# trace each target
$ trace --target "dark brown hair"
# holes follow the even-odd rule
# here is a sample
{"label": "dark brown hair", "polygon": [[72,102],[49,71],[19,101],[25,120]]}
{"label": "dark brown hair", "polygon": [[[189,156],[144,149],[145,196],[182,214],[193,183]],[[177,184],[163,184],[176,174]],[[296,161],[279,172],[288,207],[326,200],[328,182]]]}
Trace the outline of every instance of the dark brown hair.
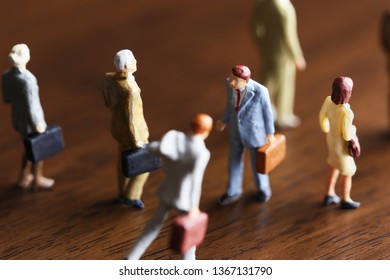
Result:
{"label": "dark brown hair", "polygon": [[232,70],[232,74],[237,77],[243,79],[247,81],[249,80],[251,76],[251,72],[249,68],[247,66],[241,65],[236,65]]}
{"label": "dark brown hair", "polygon": [[331,99],[336,105],[348,103],[352,93],[353,83],[352,79],[348,77],[338,76],[334,81],[332,86],[332,90]]}

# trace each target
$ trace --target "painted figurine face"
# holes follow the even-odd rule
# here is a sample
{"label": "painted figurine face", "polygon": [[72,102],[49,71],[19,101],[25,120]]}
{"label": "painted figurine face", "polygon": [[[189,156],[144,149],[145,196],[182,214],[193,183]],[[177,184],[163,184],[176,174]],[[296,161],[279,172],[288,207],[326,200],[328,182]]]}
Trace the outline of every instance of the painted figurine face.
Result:
{"label": "painted figurine face", "polygon": [[240,89],[240,90],[246,87],[247,81],[238,77],[237,77],[232,74],[231,74],[229,78],[229,85],[231,88],[235,90]]}
{"label": "painted figurine face", "polygon": [[137,62],[135,58],[132,59],[125,65],[126,71],[131,73],[131,74],[137,71]]}

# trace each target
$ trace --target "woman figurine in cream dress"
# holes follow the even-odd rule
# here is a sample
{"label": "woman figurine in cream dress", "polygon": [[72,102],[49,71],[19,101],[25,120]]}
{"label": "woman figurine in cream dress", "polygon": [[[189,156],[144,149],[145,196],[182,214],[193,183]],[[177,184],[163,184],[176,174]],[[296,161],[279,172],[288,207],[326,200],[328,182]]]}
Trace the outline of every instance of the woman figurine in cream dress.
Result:
{"label": "woman figurine in cream dress", "polygon": [[356,171],[356,166],[353,158],[349,153],[349,146],[350,142],[357,145],[358,152],[356,156],[360,155],[360,149],[356,135],[356,127],[352,124],[354,115],[348,103],[352,93],[353,83],[352,79],[347,77],[339,77],[334,80],[332,88],[332,94],[325,99],[319,115],[321,130],[327,134],[328,156],[328,164],[331,166],[327,183],[327,193],[324,200],[324,205],[336,204],[340,202],[340,197],[336,194],[335,189],[336,183],[340,172],[342,176],[342,183],[343,191],[341,201],[341,209],[357,209],[361,204],[352,200],[350,194],[352,183],[352,177]]}

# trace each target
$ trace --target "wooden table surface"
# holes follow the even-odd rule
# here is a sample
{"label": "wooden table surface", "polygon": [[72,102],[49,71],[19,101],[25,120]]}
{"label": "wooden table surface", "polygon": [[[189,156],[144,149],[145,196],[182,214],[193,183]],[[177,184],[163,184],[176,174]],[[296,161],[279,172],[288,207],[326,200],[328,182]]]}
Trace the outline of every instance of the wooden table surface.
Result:
{"label": "wooden table surface", "polygon": [[[146,209],[139,211],[116,204],[115,165],[117,146],[110,134],[110,111],[104,107],[100,86],[104,73],[114,71],[113,56],[119,49],[130,48],[138,60],[138,70],[135,75],[141,88],[145,115],[150,131],[150,141],[157,140],[169,129],[186,130],[189,121],[195,113],[204,112],[217,119],[221,116],[225,101],[224,81],[233,65],[246,64],[252,69],[253,78],[260,80],[261,61],[247,26],[255,1],[180,1],[174,0],[122,1],[85,0],[53,1],[42,0],[39,4],[29,1],[10,1],[0,4],[0,68],[4,70],[11,66],[6,57],[15,43],[27,43],[31,50],[31,60],[28,67],[38,78],[41,99],[47,122],[62,125],[67,149],[45,162],[45,174],[56,179],[55,189],[50,192],[26,193],[14,186],[18,177],[23,148],[19,136],[12,128],[9,105],[0,103],[0,259],[122,259],[153,214],[158,201],[154,193],[165,175],[160,171],[152,173],[145,186],[143,197]],[[390,5],[388,0],[343,0],[313,1],[295,0],[301,44],[308,64],[306,71],[297,75],[296,112],[304,121],[299,128],[282,132],[287,136],[287,159],[270,175],[273,197],[268,203],[260,204],[253,199],[255,190],[246,154],[243,197],[239,203],[224,207],[218,205],[217,200],[225,191],[227,178],[228,133],[213,132],[206,141],[212,156],[204,177],[201,209],[209,213],[210,221],[206,239],[196,252],[199,259],[390,259],[390,150],[388,108],[388,74],[386,70],[386,57],[380,45],[379,30],[381,15]],[[357,211],[343,211],[336,207],[322,207],[327,169],[325,135],[320,131],[318,120],[319,110],[325,97],[330,94],[332,81],[338,75],[351,76],[355,84],[351,103],[362,147],[362,155],[357,161],[358,170],[353,179],[352,197],[363,204]],[[145,253],[143,259],[177,259],[179,255],[167,248],[173,211],[160,235]]]}

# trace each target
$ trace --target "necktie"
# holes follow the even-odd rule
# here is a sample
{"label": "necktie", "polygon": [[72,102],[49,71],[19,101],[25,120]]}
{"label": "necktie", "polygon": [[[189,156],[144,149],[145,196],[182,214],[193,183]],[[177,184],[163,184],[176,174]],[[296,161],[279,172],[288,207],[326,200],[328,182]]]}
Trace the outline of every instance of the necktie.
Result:
{"label": "necktie", "polygon": [[237,98],[236,102],[235,111],[238,112],[240,101],[240,94],[241,96],[240,91],[239,89],[236,89]]}

